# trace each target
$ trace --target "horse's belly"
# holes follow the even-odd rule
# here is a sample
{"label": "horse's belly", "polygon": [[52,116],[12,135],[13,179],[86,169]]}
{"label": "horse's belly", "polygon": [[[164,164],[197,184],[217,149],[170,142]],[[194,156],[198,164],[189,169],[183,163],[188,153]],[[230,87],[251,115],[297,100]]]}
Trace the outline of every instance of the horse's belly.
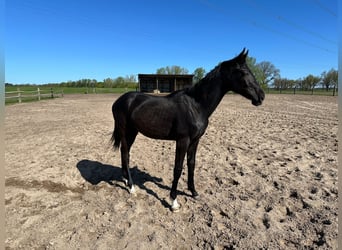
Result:
{"label": "horse's belly", "polygon": [[172,113],[167,110],[160,108],[155,108],[152,110],[141,110],[140,112],[133,114],[132,119],[137,130],[144,135],[151,138],[158,139],[170,139],[173,123],[173,117]]}

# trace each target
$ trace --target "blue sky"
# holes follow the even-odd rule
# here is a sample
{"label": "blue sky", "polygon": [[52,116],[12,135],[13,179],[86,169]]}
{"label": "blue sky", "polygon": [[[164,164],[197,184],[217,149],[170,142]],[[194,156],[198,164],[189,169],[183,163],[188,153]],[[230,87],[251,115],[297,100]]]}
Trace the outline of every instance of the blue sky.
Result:
{"label": "blue sky", "polygon": [[337,0],[281,0],[277,1],[261,0],[243,0],[237,1],[209,0],[59,0],[7,0],[5,7],[5,81],[12,83],[28,83],[43,84],[88,78],[100,81],[108,77],[112,78],[141,73],[155,73],[157,68],[168,66],[177,65],[187,68],[191,74],[197,67],[203,67],[208,72],[221,61],[230,59],[236,55],[245,47],[249,50],[249,55],[256,58],[257,62],[270,61],[280,70],[280,76],[295,79],[311,74],[320,75],[323,71],[338,67],[338,35]]}

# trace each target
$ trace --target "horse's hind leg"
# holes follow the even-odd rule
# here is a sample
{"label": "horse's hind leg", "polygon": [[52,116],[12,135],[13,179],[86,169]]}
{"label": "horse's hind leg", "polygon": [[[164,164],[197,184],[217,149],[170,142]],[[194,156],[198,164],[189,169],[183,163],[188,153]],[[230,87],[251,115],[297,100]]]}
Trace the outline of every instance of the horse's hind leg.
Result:
{"label": "horse's hind leg", "polygon": [[125,183],[129,186],[131,194],[132,192],[133,194],[134,190],[133,182],[129,169],[129,155],[130,149],[136,137],[137,133],[137,131],[133,130],[129,130],[124,134],[126,135],[121,138],[121,156],[122,166],[123,176]]}
{"label": "horse's hind leg", "polygon": [[188,188],[191,192],[193,197],[195,198],[198,197],[198,194],[195,188],[194,179],[195,161],[197,148],[199,141],[200,140],[197,140],[190,145],[188,150],[187,152],[187,156],[188,174]]}

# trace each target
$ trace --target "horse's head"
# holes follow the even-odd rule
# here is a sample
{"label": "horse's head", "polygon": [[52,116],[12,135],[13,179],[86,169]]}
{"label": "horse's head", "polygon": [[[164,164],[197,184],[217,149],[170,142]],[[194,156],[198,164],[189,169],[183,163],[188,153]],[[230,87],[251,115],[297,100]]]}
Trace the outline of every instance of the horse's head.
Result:
{"label": "horse's head", "polygon": [[246,59],[248,52],[244,50],[236,57],[231,60],[225,61],[221,63],[220,67],[220,71],[221,75],[224,79],[223,80],[228,84],[227,89],[235,92],[251,100],[253,105],[257,106],[262,104],[263,99],[264,100],[265,96],[264,92],[255,78],[248,66],[247,67]]}

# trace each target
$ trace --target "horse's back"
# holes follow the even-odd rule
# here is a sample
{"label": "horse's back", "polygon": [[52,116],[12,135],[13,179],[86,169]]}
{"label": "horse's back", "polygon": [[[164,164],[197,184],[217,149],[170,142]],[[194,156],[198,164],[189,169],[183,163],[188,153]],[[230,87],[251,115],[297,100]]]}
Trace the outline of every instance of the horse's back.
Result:
{"label": "horse's back", "polygon": [[177,103],[173,99],[166,96],[159,96],[136,92],[128,92],[119,97],[114,103],[112,109],[113,115],[118,125],[120,124],[124,127],[127,126],[140,132],[146,136],[158,139],[169,139],[171,135],[174,122],[177,117]]}
{"label": "horse's back", "polygon": [[138,92],[127,92],[119,97],[113,104],[112,109],[113,113],[116,111],[124,110],[126,112],[130,112],[130,113],[134,111],[134,109],[141,105],[145,105],[152,106],[151,104],[160,105],[164,106],[166,103],[170,103],[170,99],[175,96],[175,92],[165,96],[160,96],[154,95]]}
{"label": "horse's back", "polygon": [[132,103],[134,103],[136,101],[136,97],[140,95],[142,95],[142,93],[136,92],[128,92],[122,95],[116,100],[115,101],[112,106],[112,112],[114,117],[120,113],[128,114],[129,110],[131,109]]}
{"label": "horse's back", "polygon": [[112,106],[112,110],[119,108],[123,108],[121,107],[130,103],[130,100],[135,99],[135,96],[139,93],[137,92],[127,92],[122,95],[117,99],[114,102]]}
{"label": "horse's back", "polygon": [[138,111],[143,111],[141,115],[145,116],[152,111],[154,111],[156,108],[159,109],[165,106],[161,104],[168,102],[165,97],[151,95],[139,92],[127,92],[119,97],[112,105],[112,112],[115,120],[119,118],[119,117],[124,118],[122,117],[133,119],[134,114],[141,113]]}

